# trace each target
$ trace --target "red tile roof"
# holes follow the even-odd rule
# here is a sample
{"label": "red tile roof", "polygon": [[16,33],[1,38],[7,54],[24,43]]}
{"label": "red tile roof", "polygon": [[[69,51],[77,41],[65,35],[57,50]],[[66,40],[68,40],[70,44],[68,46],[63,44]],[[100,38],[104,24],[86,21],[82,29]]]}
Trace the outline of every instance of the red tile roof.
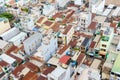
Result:
{"label": "red tile roof", "polygon": [[15,59],[16,59],[16,61],[20,64],[23,60],[21,58],[17,57],[12,54],[8,54],[9,56]]}
{"label": "red tile roof", "polygon": [[52,27],[53,31],[58,32],[60,28],[60,27],[59,23],[56,22]]}
{"label": "red tile roof", "polygon": [[38,76],[37,73],[31,72],[31,71],[27,73],[22,79],[23,80],[37,80]]}
{"label": "red tile roof", "polygon": [[56,13],[52,18],[54,19],[62,17],[63,13],[64,12],[58,12],[60,13]]}
{"label": "red tile roof", "polygon": [[91,38],[92,36],[93,35],[88,35],[84,33],[80,32],[76,32],[78,31],[74,32],[74,36],[77,37],[84,36],[82,37]]}
{"label": "red tile roof", "polygon": [[70,25],[66,27],[64,32],[62,33],[66,35],[70,30],[72,27],[72,25]]}
{"label": "red tile roof", "polygon": [[46,75],[46,76],[50,73],[56,68],[54,67],[47,67],[45,70],[45,72],[44,70],[42,74]]}
{"label": "red tile roof", "polygon": [[26,62],[24,65],[34,72],[38,72],[38,68],[39,69],[37,66],[30,62]]}
{"label": "red tile roof", "polygon": [[97,42],[92,41],[90,45],[90,48],[94,48],[94,47],[96,43]]}
{"label": "red tile roof", "polygon": [[36,22],[41,23],[43,21],[44,17],[40,17],[40,19]]}
{"label": "red tile roof", "polygon": [[81,64],[85,57],[85,55],[86,54],[82,53],[78,56],[77,61],[78,65]]}
{"label": "red tile roof", "polygon": [[111,22],[110,27],[114,28],[114,33],[116,33],[117,29],[117,23],[112,23]]}
{"label": "red tile roof", "polygon": [[38,79],[36,80],[49,80],[47,78],[41,75],[40,75]]}
{"label": "red tile roof", "polygon": [[0,66],[4,67],[9,65],[8,64],[8,63],[2,60],[0,62]]}
{"label": "red tile roof", "polygon": [[14,77],[20,77],[18,76],[21,71],[26,67],[22,64],[22,65],[17,66],[12,73],[14,75],[16,76]]}
{"label": "red tile roof", "polygon": [[61,57],[59,61],[59,62],[63,64],[67,64],[71,57],[66,55],[65,55]]}
{"label": "red tile roof", "polygon": [[69,44],[72,48],[76,46],[77,42],[77,40],[72,40],[74,41],[71,40]]}
{"label": "red tile roof", "polygon": [[54,23],[53,22],[47,20],[47,22],[46,20],[43,24],[47,25],[45,26],[50,26]]}
{"label": "red tile roof", "polygon": [[57,55],[58,54],[62,55],[69,47],[69,45],[65,45],[58,51]]}
{"label": "red tile roof", "polygon": [[91,22],[91,23],[88,27],[88,29],[95,30],[96,30],[97,22]]}

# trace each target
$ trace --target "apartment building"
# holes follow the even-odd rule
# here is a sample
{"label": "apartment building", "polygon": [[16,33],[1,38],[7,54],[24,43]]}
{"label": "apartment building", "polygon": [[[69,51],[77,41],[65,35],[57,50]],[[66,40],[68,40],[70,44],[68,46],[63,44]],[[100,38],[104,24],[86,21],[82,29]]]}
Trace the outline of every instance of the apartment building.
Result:
{"label": "apartment building", "polygon": [[37,52],[32,56],[36,58],[38,58],[40,61],[45,62],[43,61],[48,61],[50,58],[51,57],[56,53],[58,46],[57,39],[58,38],[53,35],[46,35],[48,36],[44,36],[42,40],[41,45],[37,50]]}
{"label": "apartment building", "polygon": [[92,13],[101,14],[102,14],[102,13],[104,9],[105,4],[105,0],[90,0],[89,6],[92,12]]}
{"label": "apartment building", "polygon": [[34,34],[27,39],[23,42],[24,46],[25,52],[27,55],[31,55],[32,53],[36,51],[37,48],[41,45],[42,35],[40,33],[36,33]]}
{"label": "apartment building", "polygon": [[68,27],[67,25],[63,33],[63,43],[65,44],[69,44],[69,43],[71,40],[74,33],[74,29],[72,25],[69,25]]}
{"label": "apartment building", "polygon": [[6,18],[0,18],[0,34],[1,34],[10,29],[11,28],[10,25],[9,20]]}
{"label": "apartment building", "polygon": [[15,28],[12,28],[0,35],[0,39],[7,41],[16,35],[20,33],[20,30],[18,28],[14,27]]}
{"label": "apartment building", "polygon": [[83,27],[83,31],[84,30],[90,25],[92,17],[92,13],[88,12],[81,12],[78,18],[78,24],[82,29]]}
{"label": "apartment building", "polygon": [[103,55],[104,57],[106,55],[109,48],[114,35],[114,30],[115,29],[111,28],[105,27],[107,28],[103,28],[102,36],[100,42],[100,49],[99,54]]}

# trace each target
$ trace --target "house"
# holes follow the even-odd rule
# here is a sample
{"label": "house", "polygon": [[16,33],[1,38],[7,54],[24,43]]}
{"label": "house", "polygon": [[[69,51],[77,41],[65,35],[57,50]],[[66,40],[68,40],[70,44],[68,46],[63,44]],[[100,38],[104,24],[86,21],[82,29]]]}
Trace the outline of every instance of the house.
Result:
{"label": "house", "polygon": [[0,36],[2,34],[11,28],[10,25],[9,20],[6,18],[0,18],[0,26],[1,24],[0,29]]}
{"label": "house", "polygon": [[18,65],[22,63],[23,62],[23,58],[22,60],[21,58],[16,56],[12,54],[6,54],[9,56],[15,59]]}
{"label": "house", "polygon": [[54,70],[55,70],[56,67],[52,66],[47,66],[49,67],[44,68],[46,69],[40,74],[46,77],[48,77],[49,73],[50,73]]}
{"label": "house", "polygon": [[94,59],[94,60],[91,65],[90,68],[95,69],[99,69],[100,63],[101,65],[101,60],[97,59]]}
{"label": "house", "polygon": [[37,80],[38,76],[39,77],[37,73],[33,72],[29,71],[31,72],[29,72],[21,79],[24,80]]}
{"label": "house", "polygon": [[41,42],[42,38],[41,40],[42,36],[40,33],[36,33],[34,34],[24,41],[23,41],[25,52],[27,55],[31,55],[32,53],[36,51],[36,49],[40,46]]}
{"label": "house", "polygon": [[66,7],[67,3],[71,0],[64,0],[66,1],[62,0],[56,0],[56,3],[58,7],[62,8]]}
{"label": "house", "polygon": [[59,64],[59,58],[53,56],[53,57],[48,60],[47,64],[53,65],[54,66],[58,66]]}
{"label": "house", "polygon": [[36,23],[37,26],[41,27],[44,22],[47,21],[47,17],[43,16],[41,16]]}
{"label": "house", "polygon": [[43,27],[45,29],[50,29],[54,24],[54,22],[48,20],[44,22],[41,27]]}
{"label": "house", "polygon": [[64,45],[60,47],[57,51],[56,56],[59,58],[66,54],[66,53],[70,51],[70,46],[68,45]]}
{"label": "house", "polygon": [[0,35],[0,39],[7,41],[21,32],[20,31],[18,28],[14,27],[12,28]]}
{"label": "house", "polygon": [[4,53],[5,54],[0,55],[0,58],[4,61],[9,64],[10,67],[13,67],[11,66],[15,67],[16,61],[17,60],[8,55]]}
{"label": "house", "polygon": [[66,27],[63,33],[63,42],[64,44],[68,44],[71,40],[73,36],[74,32],[74,30],[73,26],[70,25]]}
{"label": "house", "polygon": [[0,40],[0,52],[5,52],[9,49],[10,49],[13,44],[11,43],[9,43],[3,40]]}
{"label": "house", "polygon": [[85,38],[81,45],[81,52],[84,53],[88,50],[89,46],[90,46],[91,40],[90,38]]}
{"label": "house", "polygon": [[27,33],[23,32],[21,32],[9,40],[8,41],[8,42],[12,42],[15,46],[19,46],[27,37]]}
{"label": "house", "polygon": [[53,70],[48,76],[48,80],[70,80],[70,78],[74,70],[73,69],[71,66],[67,66],[69,67],[66,69],[63,68],[59,66]]}
{"label": "house", "polygon": [[107,74],[109,74],[110,70],[111,71],[115,61],[118,55],[119,54],[117,54],[110,52],[108,55],[106,60],[104,64],[103,63],[102,71]]}
{"label": "house", "polygon": [[103,56],[105,56],[106,55],[108,50],[110,46],[110,44],[113,38],[114,34],[114,30],[115,29],[111,28],[106,27],[106,28],[101,29],[103,30],[103,34],[100,41],[100,49],[99,54]]}
{"label": "house", "polygon": [[40,75],[37,80],[49,80],[47,78],[41,75]]}
{"label": "house", "polygon": [[16,67],[10,75],[11,78],[14,79],[18,79],[22,78],[22,74],[23,76],[28,75],[26,74],[30,72],[30,69],[26,67],[22,64],[21,65]]}
{"label": "house", "polygon": [[[80,72],[81,75],[77,77],[79,77],[79,80],[83,80],[83,79],[87,80],[92,79],[97,80],[101,80],[99,71],[95,69],[90,68],[86,68],[82,70],[81,68],[80,70],[81,74]],[[85,75],[86,75],[86,76],[85,77]]]}
{"label": "house", "polygon": [[43,15],[50,17],[52,17],[52,15],[54,15],[56,11],[55,6],[54,6],[50,4],[44,4],[43,7]]}
{"label": "house", "polygon": [[78,20],[78,25],[82,28],[83,28],[84,31],[90,24],[92,19],[92,13],[88,12],[81,12],[79,16],[78,18],[77,16]]}
{"label": "house", "polygon": [[69,56],[65,55],[63,56],[59,59],[59,61],[60,65],[64,68],[67,68],[70,62],[71,57]]}
{"label": "house", "polygon": [[33,30],[35,26],[34,24],[34,20],[32,16],[33,15],[24,16],[26,15],[21,15],[20,18],[21,16],[20,21],[20,23],[23,28],[24,26],[24,29]]}
{"label": "house", "polygon": [[79,56],[78,56],[76,61],[78,66],[80,66],[83,62],[85,60],[86,56],[84,53],[80,53]]}
{"label": "house", "polygon": [[33,72],[38,72],[39,70],[39,68],[37,66],[30,62],[25,62],[24,65],[25,66],[31,70]]}
{"label": "house", "polygon": [[2,72],[3,70],[4,74],[7,70],[7,67],[8,69],[10,65],[6,62],[2,60],[0,62],[0,68]]}
{"label": "house", "polygon": [[48,61],[49,60],[51,56],[55,54],[58,47],[57,38],[56,36],[55,38],[55,36],[51,34],[52,35],[48,35],[44,37],[43,37],[41,45],[37,50],[37,52],[32,56],[37,57],[41,60],[39,61]]}
{"label": "house", "polygon": [[120,59],[120,55],[119,53],[115,61],[110,74],[110,79],[114,79],[112,80],[116,79],[120,79],[119,74],[120,76],[120,68],[119,70],[120,64],[119,63]]}
{"label": "house", "polygon": [[83,3],[83,0],[75,0],[74,3],[76,5],[80,5],[80,7]]}
{"label": "house", "polygon": [[64,80],[66,75],[66,70],[60,67],[57,67],[56,69],[51,72],[48,76],[48,80]]}
{"label": "house", "polygon": [[98,25],[97,22],[91,22],[91,23],[88,27],[88,32],[90,32],[94,34],[96,31]]}
{"label": "house", "polygon": [[99,14],[103,13],[104,8],[105,4],[105,0],[90,0],[89,4],[90,10],[91,8],[92,13]]}

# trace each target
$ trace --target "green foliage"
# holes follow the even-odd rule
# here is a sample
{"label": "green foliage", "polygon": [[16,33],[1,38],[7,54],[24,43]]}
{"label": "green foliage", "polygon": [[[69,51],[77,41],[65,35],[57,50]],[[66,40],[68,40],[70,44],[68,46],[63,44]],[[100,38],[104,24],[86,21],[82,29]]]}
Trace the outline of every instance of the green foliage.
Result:
{"label": "green foliage", "polygon": [[29,11],[29,9],[27,8],[21,8],[21,10],[28,13]]}
{"label": "green foliage", "polygon": [[4,18],[8,18],[9,20],[10,21],[14,19],[14,15],[8,12],[4,12],[0,14],[0,17]]}
{"label": "green foliage", "polygon": [[118,27],[120,27],[120,21],[118,24]]}

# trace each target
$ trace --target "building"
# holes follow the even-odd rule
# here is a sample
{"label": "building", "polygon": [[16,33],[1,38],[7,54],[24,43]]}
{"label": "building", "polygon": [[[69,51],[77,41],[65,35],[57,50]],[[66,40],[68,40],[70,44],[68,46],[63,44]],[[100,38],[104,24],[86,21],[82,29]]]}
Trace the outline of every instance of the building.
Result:
{"label": "building", "polygon": [[10,43],[9,43],[3,40],[0,40],[0,52],[5,52],[14,44]]}
{"label": "building", "polygon": [[82,29],[83,28],[84,31],[90,24],[92,19],[92,13],[88,12],[81,12],[78,18],[78,27],[79,25]]}
{"label": "building", "polygon": [[89,38],[85,38],[81,45],[80,49],[82,53],[85,53],[88,49],[90,45],[91,41],[91,39]]}
{"label": "building", "polygon": [[64,68],[67,68],[70,63],[70,61],[71,57],[66,55],[62,56],[59,60],[60,65]]}
{"label": "building", "polygon": [[7,63],[6,68],[3,69],[5,73],[7,70],[8,72],[12,70],[9,69],[15,69],[13,68],[17,65],[16,61],[17,60],[8,55],[4,53],[5,54],[0,55],[0,59]]}
{"label": "building", "polygon": [[36,51],[37,48],[41,45],[42,35],[40,33],[36,33],[34,34],[27,39],[23,42],[24,46],[25,52],[27,55],[31,55],[32,53]]}
{"label": "building", "polygon": [[89,6],[92,12],[92,13],[101,14],[103,12],[105,4],[105,0],[90,0]]}
{"label": "building", "polygon": [[118,54],[110,52],[108,55],[106,60],[104,64],[103,63],[102,72],[103,72],[107,74],[109,74],[109,73],[112,69],[115,61],[118,55]]}
{"label": "building", "polygon": [[0,35],[0,39],[7,41],[21,32],[20,31],[18,28],[14,27],[15,28],[12,28]]}
{"label": "building", "polygon": [[0,13],[4,11],[5,11],[5,1],[4,0],[0,0]]}
{"label": "building", "polygon": [[27,37],[27,33],[23,32],[21,32],[9,40],[8,41],[8,42],[12,42],[15,46],[19,46]]}
{"label": "building", "polygon": [[42,40],[41,45],[37,50],[37,51],[33,56],[37,58],[39,58],[39,60],[45,62],[43,61],[48,61],[50,58],[51,57],[56,53],[58,47],[57,38],[56,36],[55,38],[55,36],[51,34],[51,35],[44,36]]}
{"label": "building", "polygon": [[20,18],[20,23],[23,28],[29,30],[33,30],[34,26],[35,28],[34,21],[32,15],[26,15],[28,16],[24,15],[21,15]]}
{"label": "building", "polygon": [[11,28],[10,25],[9,20],[6,18],[0,18],[0,26],[1,24],[0,29],[0,35]]}
{"label": "building", "polygon": [[111,71],[110,78],[112,80],[119,80],[120,78],[120,68],[119,70],[120,64],[119,63],[120,59],[120,55],[119,53],[115,61]]}
{"label": "building", "polygon": [[74,29],[73,26],[70,25],[66,27],[63,33],[63,43],[65,44],[69,44],[69,42],[70,42],[72,38],[74,33]]}
{"label": "building", "polygon": [[80,5],[80,7],[83,3],[83,0],[74,0],[74,4],[76,5]]}
{"label": "building", "polygon": [[72,75],[73,71],[74,70],[70,67],[69,67],[66,69],[63,68],[59,66],[58,67],[54,69],[51,73],[48,74],[48,80],[70,80],[70,75]]}
{"label": "building", "polygon": [[100,42],[100,49],[99,54],[103,56],[105,56],[106,55],[109,48],[114,35],[114,30],[115,29],[111,28],[106,27],[106,28],[101,29],[103,30],[102,36]]}
{"label": "building", "polygon": [[66,7],[67,3],[71,0],[64,0],[66,1],[62,0],[56,0],[56,4],[58,7],[59,9],[59,7],[62,8]]}
{"label": "building", "polygon": [[52,17],[52,15],[54,15],[56,11],[55,6],[53,5],[47,4],[46,6],[46,3],[43,7],[43,13],[42,11],[43,15],[50,17]]}

